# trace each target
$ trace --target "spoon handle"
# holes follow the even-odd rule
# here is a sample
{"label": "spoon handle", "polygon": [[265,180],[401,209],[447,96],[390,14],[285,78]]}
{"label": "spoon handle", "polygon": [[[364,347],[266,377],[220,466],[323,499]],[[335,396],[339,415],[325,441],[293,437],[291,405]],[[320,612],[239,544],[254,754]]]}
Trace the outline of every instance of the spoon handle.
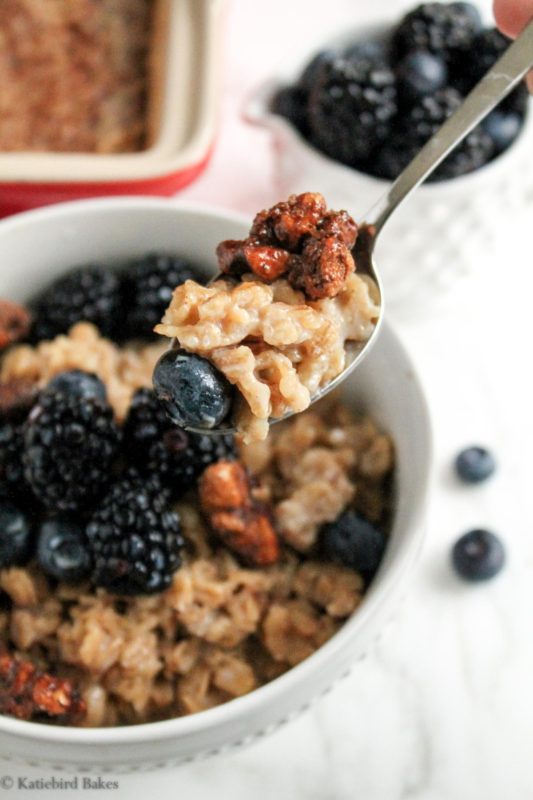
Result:
{"label": "spoon handle", "polygon": [[457,110],[432,137],[393,183],[389,190],[370,211],[365,222],[374,228],[373,238],[375,238],[393,211],[407,198],[410,193],[430,175],[456,145],[505,97],[512,91],[533,65],[533,18],[519,36],[468,95]]}

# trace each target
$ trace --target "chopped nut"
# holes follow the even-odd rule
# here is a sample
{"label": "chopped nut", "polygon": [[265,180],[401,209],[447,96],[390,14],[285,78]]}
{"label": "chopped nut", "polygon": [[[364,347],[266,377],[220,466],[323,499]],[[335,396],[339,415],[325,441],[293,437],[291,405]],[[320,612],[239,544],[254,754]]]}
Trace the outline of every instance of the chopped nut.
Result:
{"label": "chopped nut", "polygon": [[263,281],[269,283],[286,275],[291,286],[302,291],[312,300],[336,296],[341,290],[349,274],[354,271],[355,266],[350,250],[357,239],[357,225],[346,211],[327,211],[324,198],[319,193],[305,193],[297,196],[293,194],[286,202],[282,202],[256,215],[248,238],[241,241],[231,239],[221,243],[217,249],[218,264],[222,272],[240,276],[248,269]]}
{"label": "chopped nut", "polygon": [[0,300],[0,351],[11,344],[19,341],[26,336],[29,331],[31,320],[28,310],[22,306],[13,302],[5,300]]}
{"label": "chopped nut", "polygon": [[30,720],[43,714],[52,717],[60,717],[62,721],[72,724],[78,721],[84,716],[86,708],[84,702],[69,680],[63,680],[39,670],[33,663],[15,658],[3,651],[0,655],[0,712],[24,720]]}
{"label": "chopped nut", "polygon": [[288,276],[288,280],[294,288],[302,290],[310,298],[314,300],[329,297],[335,297],[342,289],[348,276],[354,271],[355,267],[352,255],[346,245],[340,239],[331,236],[323,238],[310,240],[305,246],[301,256],[293,256]]}
{"label": "chopped nut", "polygon": [[207,516],[213,530],[229,548],[239,554],[247,561],[257,566],[266,566],[274,563],[280,558],[279,542],[266,507],[254,500],[250,479],[244,466],[240,462],[222,461],[207,467],[199,483],[200,504]]}

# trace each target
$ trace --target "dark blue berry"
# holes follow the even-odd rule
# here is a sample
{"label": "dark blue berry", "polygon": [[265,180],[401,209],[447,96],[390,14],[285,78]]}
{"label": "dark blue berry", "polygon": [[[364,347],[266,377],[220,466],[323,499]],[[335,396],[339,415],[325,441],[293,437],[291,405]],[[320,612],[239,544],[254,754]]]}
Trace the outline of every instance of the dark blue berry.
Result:
{"label": "dark blue berry", "polygon": [[485,131],[491,139],[494,145],[495,153],[500,153],[509,147],[519,134],[523,124],[523,119],[519,113],[507,113],[498,109],[496,109],[485,118],[482,124]]}
{"label": "dark blue berry", "polygon": [[227,417],[232,403],[233,389],[227,380],[208,360],[181,350],[169,350],[161,357],[156,365],[153,376],[154,391],[173,423],[181,427],[207,429],[215,428]]}
{"label": "dark blue berry", "polygon": [[479,446],[471,446],[461,451],[457,456],[455,462],[455,467],[458,477],[468,483],[479,483],[485,480],[491,476],[495,470],[496,466],[495,460],[491,452],[484,448]]}
{"label": "dark blue berry", "polygon": [[0,508],[0,569],[16,566],[22,566],[29,560],[32,550],[32,533],[30,524],[26,516],[17,508],[8,502],[2,501]]}
{"label": "dark blue berry", "polygon": [[74,582],[89,576],[91,565],[91,561],[87,539],[83,527],[67,516],[60,515],[47,520],[41,525],[38,536],[37,549],[37,557],[42,570],[51,577],[66,582]]}
{"label": "dark blue berry", "polygon": [[334,522],[327,524],[322,528],[321,537],[322,548],[326,558],[362,573],[366,578],[374,575],[381,561],[386,543],[386,538],[383,532],[374,527],[369,521],[355,511],[349,510],[340,515]]}
{"label": "dark blue berry", "polygon": [[419,50],[408,53],[397,65],[396,72],[398,83],[398,90],[402,99],[415,100],[424,95],[432,93],[445,86],[448,78],[448,69],[444,60],[438,56],[426,51]]}
{"label": "dark blue berry", "polygon": [[455,544],[452,551],[452,563],[460,576],[471,581],[482,581],[490,579],[500,572],[505,562],[505,551],[502,543],[499,538],[489,531],[481,529],[476,529],[464,534]]}
{"label": "dark blue berry", "polygon": [[94,374],[75,369],[60,373],[51,379],[46,388],[52,391],[58,391],[69,394],[79,398],[92,399],[96,399],[102,402],[107,402],[107,395],[105,386],[101,380]]}

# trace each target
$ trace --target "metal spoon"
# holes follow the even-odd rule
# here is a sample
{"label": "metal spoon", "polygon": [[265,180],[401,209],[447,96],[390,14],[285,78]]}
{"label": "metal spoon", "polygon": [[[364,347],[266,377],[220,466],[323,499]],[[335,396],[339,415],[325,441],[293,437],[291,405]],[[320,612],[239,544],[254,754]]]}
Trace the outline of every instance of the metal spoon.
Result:
{"label": "metal spoon", "polygon": [[[348,342],[346,346],[347,364],[342,372],[312,397],[311,404],[315,403],[343,382],[364,359],[377,339],[383,318],[383,293],[381,281],[374,261],[374,248],[379,235],[390,216],[407,198],[438,166],[456,145],[503,99],[510,93],[533,66],[533,18],[524,30],[469,94],[457,110],[424,146],[373,208],[369,211],[363,224],[356,244],[355,255],[358,271],[370,275],[377,285],[380,295],[380,314],[370,338],[364,343],[357,344]],[[214,435],[234,433],[234,427],[226,426],[213,429],[188,428],[193,432]],[[285,416],[269,419],[270,424],[274,424],[295,414],[289,411]],[[223,277],[219,274],[212,281]]]}

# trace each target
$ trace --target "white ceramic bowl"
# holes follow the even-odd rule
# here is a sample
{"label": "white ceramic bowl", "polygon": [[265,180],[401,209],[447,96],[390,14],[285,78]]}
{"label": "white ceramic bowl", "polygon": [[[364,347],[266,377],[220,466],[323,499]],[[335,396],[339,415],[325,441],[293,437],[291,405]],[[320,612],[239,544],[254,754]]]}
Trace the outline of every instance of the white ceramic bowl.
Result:
{"label": "white ceramic bowl", "polygon": [[[388,305],[392,310],[406,308],[412,313],[422,303],[428,303],[457,284],[457,280],[483,264],[493,251],[495,242],[505,236],[506,225],[528,204],[533,204],[533,172],[530,161],[533,144],[533,115],[530,108],[522,132],[510,148],[484,167],[466,176],[423,185],[388,222],[382,233],[377,250],[378,263]],[[307,191],[321,191],[332,208],[347,208],[356,220],[363,220],[366,213],[390,186],[390,182],[364,174],[327,156],[310,144],[287,119],[270,111],[271,101],[277,89],[296,80],[312,56],[312,50],[296,69],[292,65],[260,88],[248,101],[244,110],[245,120],[266,128],[271,132],[275,164],[275,178],[280,196]],[[322,44],[322,48],[339,47],[357,40],[380,37],[391,26],[390,20],[385,24],[378,24]]]}
{"label": "white ceramic bowl", "polygon": [[[307,660],[279,678],[248,695],[197,715],[144,725],[107,729],[82,729],[46,726],[0,716],[0,752],[3,758],[62,769],[128,771],[168,766],[202,757],[254,740],[287,721],[349,671],[352,664],[364,655],[397,604],[398,589],[408,578],[423,538],[423,516],[430,470],[430,425],[425,400],[409,358],[390,327],[385,325],[371,354],[346,385],[344,395],[348,404],[369,410],[394,439],[397,451],[396,512],[391,538],[382,565],[361,607],[336,635]],[[108,265],[156,248],[186,254],[209,273],[214,270],[214,248],[221,239],[242,237],[247,229],[247,220],[224,213],[177,206],[166,200],[120,198],[69,203],[26,213],[0,223],[0,296],[23,300],[69,267],[96,259]]]}

